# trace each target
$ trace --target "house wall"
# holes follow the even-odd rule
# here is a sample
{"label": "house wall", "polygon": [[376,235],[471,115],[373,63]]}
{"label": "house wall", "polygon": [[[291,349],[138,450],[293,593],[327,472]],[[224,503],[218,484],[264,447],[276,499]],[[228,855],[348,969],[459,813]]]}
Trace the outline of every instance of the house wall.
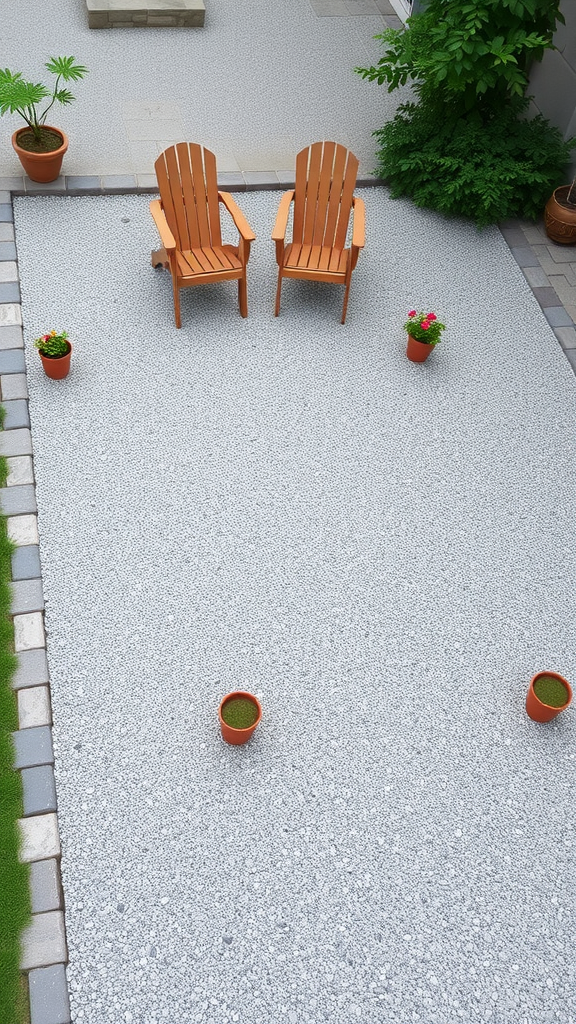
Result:
{"label": "house wall", "polygon": [[[559,24],[554,39],[556,49],[546,51],[542,61],[533,65],[528,92],[532,96],[534,107],[559,128],[565,139],[576,135],[576,0],[562,0],[560,6],[566,25]],[[573,152],[573,173],[576,173],[576,148]]]}

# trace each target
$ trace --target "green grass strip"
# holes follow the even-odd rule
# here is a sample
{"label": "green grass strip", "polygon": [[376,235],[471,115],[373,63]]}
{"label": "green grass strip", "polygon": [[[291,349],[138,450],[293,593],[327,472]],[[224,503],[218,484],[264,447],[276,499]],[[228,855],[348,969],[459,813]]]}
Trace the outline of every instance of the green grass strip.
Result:
{"label": "green grass strip", "polygon": [[[18,728],[16,696],[10,685],[17,661],[14,651],[14,633],[11,616],[11,553],[13,547],[8,537],[6,518],[0,514],[0,1023],[5,1024],[23,1024],[28,1018],[27,993],[20,974],[21,932],[30,920],[29,866],[19,863],[18,856],[20,839],[17,821],[23,814],[21,773],[14,769],[14,753],[11,732]],[[0,486],[4,486],[7,478],[6,458],[0,458]],[[0,425],[3,421],[4,410],[1,406]]]}

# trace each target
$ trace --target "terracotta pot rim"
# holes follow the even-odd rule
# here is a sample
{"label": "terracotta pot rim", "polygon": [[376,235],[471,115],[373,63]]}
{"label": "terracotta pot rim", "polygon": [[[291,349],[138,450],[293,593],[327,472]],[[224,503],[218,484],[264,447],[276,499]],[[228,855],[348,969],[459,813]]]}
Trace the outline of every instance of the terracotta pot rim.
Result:
{"label": "terracotta pot rim", "polygon": [[28,125],[20,128],[15,131],[12,136],[12,144],[15,150],[25,153],[27,156],[40,158],[47,157],[51,158],[68,148],[69,142],[67,135],[62,129],[52,125],[45,124],[40,126],[55,132],[62,137],[62,144],[58,148],[41,153],[37,153],[23,149],[18,144],[18,136],[24,132],[31,130]]}
{"label": "terracotta pot rim", "polygon": [[[258,699],[251,692],[240,690],[235,690],[225,695],[221,701],[218,711],[219,719],[227,728],[232,730],[239,735],[252,732],[260,722],[262,715],[262,708]],[[258,713],[258,717],[252,725],[242,729],[229,725],[222,716],[222,709],[229,700],[236,697],[242,697],[251,700],[256,706]]]}
{"label": "terracotta pot rim", "polygon": [[[544,708],[550,709],[559,712],[565,709],[571,703],[573,695],[571,686],[567,680],[560,674],[554,671],[542,670],[533,676],[530,682],[530,690],[535,700]],[[539,698],[534,689],[534,684],[538,679],[544,675],[553,677],[561,682],[567,690],[567,700],[565,704],[559,706],[548,705]]]}

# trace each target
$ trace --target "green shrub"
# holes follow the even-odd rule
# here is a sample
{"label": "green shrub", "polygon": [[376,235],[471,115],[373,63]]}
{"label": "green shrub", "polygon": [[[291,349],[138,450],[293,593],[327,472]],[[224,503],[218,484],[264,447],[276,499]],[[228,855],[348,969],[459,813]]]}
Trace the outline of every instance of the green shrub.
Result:
{"label": "green shrub", "polygon": [[430,110],[425,102],[401,106],[395,118],[375,134],[381,144],[378,152],[379,172],[389,183],[393,197],[409,196],[417,206],[430,208],[446,214],[471,218],[479,227],[510,217],[536,219],[541,213],[547,199],[562,177],[571,150],[571,142],[564,142],[559,131],[539,116],[527,121],[518,116],[528,106],[526,99],[490,115],[483,121],[465,116],[448,120],[436,110]]}

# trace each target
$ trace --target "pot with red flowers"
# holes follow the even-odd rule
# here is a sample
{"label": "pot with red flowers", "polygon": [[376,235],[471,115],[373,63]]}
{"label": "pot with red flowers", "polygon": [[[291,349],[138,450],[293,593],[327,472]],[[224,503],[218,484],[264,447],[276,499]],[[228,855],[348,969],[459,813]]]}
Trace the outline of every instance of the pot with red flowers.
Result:
{"label": "pot with red flowers", "polygon": [[53,330],[34,340],[34,345],[38,349],[45,373],[51,379],[60,380],[65,378],[69,373],[72,347],[65,330],[59,333]]}
{"label": "pot with red flowers", "polygon": [[421,311],[411,310],[408,314],[408,318],[403,328],[408,332],[407,356],[410,361],[417,362],[424,362],[432,351],[436,344],[440,342],[442,333],[445,329],[446,325],[442,323],[434,312],[425,313]]}

